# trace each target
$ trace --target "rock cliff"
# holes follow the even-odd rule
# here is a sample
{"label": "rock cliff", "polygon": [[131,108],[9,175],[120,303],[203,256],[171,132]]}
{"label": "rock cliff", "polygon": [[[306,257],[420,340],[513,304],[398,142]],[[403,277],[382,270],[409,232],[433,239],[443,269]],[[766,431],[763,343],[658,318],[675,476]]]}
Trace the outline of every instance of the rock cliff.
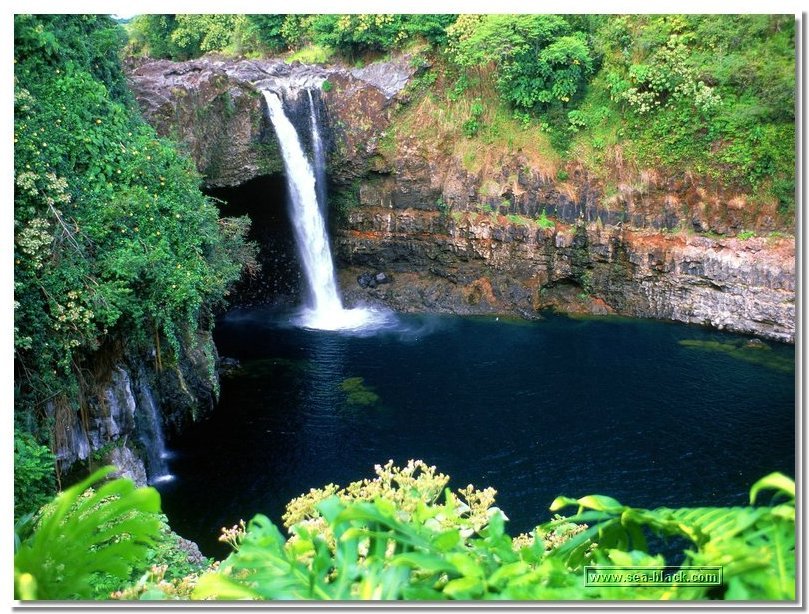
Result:
{"label": "rock cliff", "polygon": [[[426,123],[429,96],[416,103],[405,87],[414,71],[406,57],[360,70],[209,57],[184,63],[148,62],[130,71],[131,84],[147,120],[161,132],[184,141],[209,186],[234,186],[256,176],[280,173],[282,168],[270,125],[263,117],[259,87],[318,87],[327,111],[330,143],[329,170],[332,194],[343,203],[334,238],[343,291],[348,302],[379,302],[404,311],[434,310],[461,313],[515,313],[532,318],[545,307],[593,313],[613,313],[701,324],[788,342],[794,341],[795,262],[791,220],[781,217],[774,205],[726,190],[710,180],[691,175],[667,177],[652,169],[635,169],[628,161],[614,160],[611,188],[580,163],[551,164],[534,151],[483,149],[461,157],[457,143]],[[357,277],[369,272],[388,272],[392,282],[372,288],[359,286]],[[405,118],[418,126],[418,137],[402,127]]]}
{"label": "rock cliff", "polygon": [[[341,285],[350,303],[381,303],[403,311],[432,310],[459,313],[515,313],[532,318],[539,310],[550,307],[569,312],[605,314],[612,313],[693,323],[785,341],[794,341],[794,241],[788,238],[716,239],[682,233],[664,233],[584,222],[544,229],[527,221],[512,222],[500,215],[466,214],[449,217],[413,209],[394,210],[368,207],[352,213],[347,228],[338,233],[337,242],[342,261]],[[366,271],[387,271],[393,282],[368,289],[357,284],[357,277]]]}
{"label": "rock cliff", "polygon": [[199,332],[195,340],[186,340],[176,363],[158,369],[153,356],[139,355],[121,348],[100,352],[95,363],[87,368],[88,376],[82,398],[82,409],[76,413],[68,404],[52,401],[47,404],[46,411],[54,426],[54,450],[61,469],[65,470],[78,461],[94,461],[115,464],[122,474],[139,484],[156,475],[154,442],[168,434],[179,432],[188,423],[205,415],[213,409],[218,381],[214,367],[217,357],[209,332]]}
{"label": "rock cliff", "polygon": [[[390,112],[395,103],[394,96],[402,89],[413,72],[405,56],[381,69],[372,65],[364,69],[327,68],[273,60],[227,60],[213,55],[185,62],[159,60],[129,66],[129,83],[145,118],[161,136],[172,137],[184,144],[209,187],[235,186],[257,177],[282,172],[283,165],[270,123],[266,120],[260,89],[265,88],[286,90],[305,87],[321,89],[329,112],[333,147],[329,162],[332,179],[348,181],[367,172],[367,155],[372,154],[380,129],[390,121]],[[329,82],[329,88],[321,88],[325,81]]]}

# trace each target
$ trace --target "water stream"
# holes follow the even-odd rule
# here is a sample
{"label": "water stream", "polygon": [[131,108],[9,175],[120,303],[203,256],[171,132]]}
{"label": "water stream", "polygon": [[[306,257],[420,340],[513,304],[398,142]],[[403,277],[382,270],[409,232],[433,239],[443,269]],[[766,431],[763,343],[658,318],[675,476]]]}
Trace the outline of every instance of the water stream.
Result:
{"label": "water stream", "polygon": [[320,209],[324,218],[327,214],[326,174],[325,151],[323,141],[320,132],[317,117],[317,111],[311,90],[306,89],[310,107],[310,120],[312,139],[313,160],[316,183],[316,194]]}
{"label": "water stream", "polygon": [[139,393],[142,409],[141,416],[144,421],[140,428],[140,435],[142,444],[147,456],[146,461],[149,484],[155,484],[170,481],[175,477],[169,471],[167,461],[169,454],[164,439],[162,422],[159,414],[157,405],[148,384],[142,381],[139,387]]}
{"label": "water stream", "polygon": [[[290,198],[291,215],[296,243],[307,285],[308,303],[298,315],[294,323],[303,327],[321,330],[360,330],[382,326],[391,317],[387,314],[366,308],[344,309],[339,295],[334,272],[332,256],[324,219],[318,204],[315,173],[304,151],[295,128],[285,112],[282,100],[276,92],[263,91],[270,117],[278,139],[284,163]],[[316,125],[316,118],[313,111],[312,120]],[[318,155],[323,156],[322,145]]]}

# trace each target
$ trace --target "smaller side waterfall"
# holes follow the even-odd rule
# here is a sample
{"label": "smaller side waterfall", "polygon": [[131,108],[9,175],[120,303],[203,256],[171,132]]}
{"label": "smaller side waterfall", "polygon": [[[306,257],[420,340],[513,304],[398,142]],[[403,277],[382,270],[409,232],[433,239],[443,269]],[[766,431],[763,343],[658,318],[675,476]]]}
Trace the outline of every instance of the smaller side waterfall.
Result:
{"label": "smaller side waterfall", "polygon": [[139,429],[141,441],[144,447],[150,484],[158,483],[172,480],[174,476],[169,471],[166,460],[169,456],[164,439],[162,422],[151,390],[146,382],[141,381],[139,388],[141,425]]}

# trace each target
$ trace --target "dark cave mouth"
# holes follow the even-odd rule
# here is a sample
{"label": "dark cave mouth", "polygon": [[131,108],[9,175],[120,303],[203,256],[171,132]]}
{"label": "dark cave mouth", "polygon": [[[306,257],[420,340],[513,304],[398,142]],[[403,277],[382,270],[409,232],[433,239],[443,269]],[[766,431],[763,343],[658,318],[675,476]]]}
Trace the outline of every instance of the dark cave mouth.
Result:
{"label": "dark cave mouth", "polygon": [[294,239],[291,219],[287,206],[288,190],[285,178],[279,174],[258,177],[236,186],[208,188],[203,191],[216,200],[222,217],[233,217],[248,216],[252,222],[247,238],[260,246],[257,259],[262,268],[255,276],[245,275],[237,282],[230,296],[230,307],[246,307],[260,305],[270,305],[286,307],[298,304],[301,298],[303,286],[302,274]]}

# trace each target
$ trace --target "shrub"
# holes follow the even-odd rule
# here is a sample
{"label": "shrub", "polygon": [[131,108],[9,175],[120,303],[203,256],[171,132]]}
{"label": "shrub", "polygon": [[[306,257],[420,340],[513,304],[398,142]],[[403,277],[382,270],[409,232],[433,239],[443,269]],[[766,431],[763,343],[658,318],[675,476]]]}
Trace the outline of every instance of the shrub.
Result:
{"label": "shrub", "polygon": [[[709,595],[735,599],[794,599],[795,590],[794,482],[777,473],[758,481],[751,490],[751,505],[762,489],[774,489],[787,500],[763,507],[657,509],[650,510],[628,507],[608,497],[596,495],[574,499],[558,497],[550,509],[578,508],[573,517],[556,517],[529,534],[512,539],[505,531],[505,515],[493,506],[493,494],[481,492],[473,501],[483,513],[478,526],[465,521],[468,506],[447,489],[443,500],[438,497],[446,477],[429,472],[426,485],[415,485],[412,463],[397,486],[396,469],[387,464],[384,470],[376,469],[381,479],[353,484],[354,494],[331,485],[300,498],[302,512],[286,518],[293,535],[288,541],[266,517],[260,516],[227,534],[235,551],[215,570],[202,576],[192,597],[208,599],[407,599],[411,600],[484,599],[540,600],[619,599],[707,599]],[[583,576],[585,566],[663,566],[666,558],[650,553],[644,533],[648,529],[665,538],[684,538],[689,542],[683,565],[723,566],[722,583],[717,594],[709,593],[711,587],[670,584],[663,586],[587,586]]]}
{"label": "shrub", "polygon": [[536,108],[543,109],[552,104],[567,104],[579,95],[593,68],[591,53],[585,35],[581,32],[573,32],[567,20],[557,15],[486,15],[474,22],[460,20],[448,28],[450,36],[452,58],[457,65],[464,68],[477,67],[493,61],[497,67],[497,86],[501,96],[515,107],[531,110]]}
{"label": "shrub", "polygon": [[539,217],[537,219],[537,223],[541,228],[546,229],[553,228],[555,227],[555,223],[547,217],[546,211],[543,209],[540,213]]}
{"label": "shrub", "polygon": [[[288,538],[262,514],[223,532],[222,539],[233,547],[233,553],[197,580],[194,572],[177,583],[165,582],[166,568],[153,569],[133,586],[116,595],[126,598],[163,599],[189,596],[195,599],[233,599],[582,600],[675,600],[718,598],[733,600],[789,600],[795,598],[795,484],[777,472],[755,482],[750,491],[750,506],[723,508],[633,508],[604,495],[554,499],[550,510],[576,509],[571,517],[555,516],[529,533],[512,538],[505,530],[506,517],[494,504],[496,491],[469,486],[454,492],[447,487],[449,477],[420,461],[411,461],[403,468],[395,467],[392,462],[376,467],[376,477],[341,488],[331,484],[290,501],[283,519],[292,536]],[[60,599],[90,596],[92,573],[103,572],[122,582],[147,563],[149,549],[160,539],[159,496],[152,488],[135,489],[128,480],[114,480],[95,491],[85,490],[109,472],[109,467],[59,496],[46,510],[36,532],[22,544],[15,556],[15,595],[19,598]],[[721,585],[699,586],[673,583],[660,586],[591,586],[584,582],[585,567],[666,566],[665,556],[652,553],[646,536],[650,532],[663,540],[685,540],[688,544],[682,551],[682,566],[722,567]],[[768,506],[752,506],[764,490],[776,491]]]}
{"label": "shrub", "polygon": [[34,512],[51,499],[55,490],[55,458],[48,447],[38,444],[30,434],[15,430],[14,435],[14,515],[15,521],[19,520],[23,515]]}
{"label": "shrub", "polygon": [[318,45],[309,45],[290,55],[286,60],[287,64],[297,61],[306,64],[325,64],[329,62],[334,52],[330,47]]}
{"label": "shrub", "polygon": [[[125,100],[112,99],[109,92],[124,77],[116,60],[95,58],[103,50],[115,57],[118,49],[111,43],[92,47],[77,33],[86,31],[90,40],[115,40],[108,22],[67,15],[59,16],[18,16],[15,20],[15,164],[14,224],[15,232],[15,359],[18,409],[25,411],[49,398],[75,411],[83,369],[104,340],[124,338],[135,347],[149,345],[162,335],[175,356],[179,354],[180,338],[198,327],[206,311],[221,303],[229,285],[240,275],[242,259],[255,249],[244,240],[248,225],[219,220],[217,207],[198,190],[200,178],[189,159],[180,156],[174,145],[158,137]],[[79,62],[106,62],[104,71]],[[46,44],[53,54],[34,52]],[[95,75],[109,73],[103,82]]]}

